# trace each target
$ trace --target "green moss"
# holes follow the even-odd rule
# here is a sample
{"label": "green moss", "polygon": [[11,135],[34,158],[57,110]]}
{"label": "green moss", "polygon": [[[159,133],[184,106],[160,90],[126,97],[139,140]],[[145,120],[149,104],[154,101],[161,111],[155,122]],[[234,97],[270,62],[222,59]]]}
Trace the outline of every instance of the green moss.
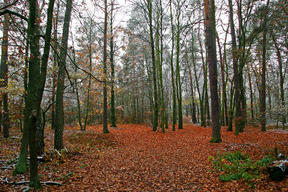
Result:
{"label": "green moss", "polygon": [[27,169],[26,160],[22,160],[22,162],[20,159],[16,165],[16,167],[13,173],[13,176],[18,174],[22,174],[26,173]]}
{"label": "green moss", "polygon": [[222,139],[220,138],[212,138],[210,141],[210,143],[218,143],[222,142]]}

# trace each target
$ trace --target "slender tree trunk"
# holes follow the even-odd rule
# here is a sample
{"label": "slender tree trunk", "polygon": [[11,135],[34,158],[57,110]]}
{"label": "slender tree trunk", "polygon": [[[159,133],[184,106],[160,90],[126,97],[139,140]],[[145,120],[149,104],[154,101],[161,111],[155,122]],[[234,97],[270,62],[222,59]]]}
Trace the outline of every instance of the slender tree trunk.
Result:
{"label": "slender tree trunk", "polygon": [[[0,79],[5,80],[1,82],[0,81],[0,86],[3,87],[7,87],[8,83],[8,41],[9,21],[9,15],[7,14],[4,15],[3,32],[2,45],[1,62],[0,75]],[[2,100],[3,108],[3,112],[1,112],[1,123],[3,127],[3,134],[4,138],[8,138],[9,136],[9,132],[10,122],[9,118],[8,101],[8,93],[6,92],[4,93],[2,93]],[[5,0],[4,3],[5,4],[9,3],[7,1],[7,0]],[[1,131],[1,127],[0,129]]]}
{"label": "slender tree trunk", "polygon": [[57,78],[56,69],[58,65],[58,24],[59,12],[59,8],[60,6],[58,1],[57,6],[56,12],[55,14],[54,27],[54,34],[53,41],[52,43],[54,48],[53,51],[53,61],[54,59],[53,66],[53,71],[52,76],[53,74],[52,87],[52,103],[53,103],[51,111],[51,118],[52,116],[51,125],[52,129],[55,129],[56,123],[56,116],[55,118],[56,112],[56,104],[55,106],[56,98],[56,92]]}
{"label": "slender tree trunk", "polygon": [[261,90],[260,97],[260,104],[261,122],[261,129],[263,132],[266,131],[266,43],[267,27],[268,8],[269,4],[269,0],[268,0],[266,4],[264,16],[263,21],[263,31],[262,50],[262,66],[261,83],[261,87],[260,92]]}
{"label": "slender tree trunk", "polygon": [[234,91],[233,86],[231,81],[230,96],[230,100],[229,104],[230,102],[229,111],[228,126],[227,131],[233,131],[233,120],[234,112],[235,104]]}
{"label": "slender tree trunk", "polygon": [[63,27],[62,38],[60,53],[58,75],[57,81],[56,102],[56,122],[54,140],[54,148],[58,150],[64,149],[63,148],[63,141],[64,119],[64,109],[63,100],[64,90],[65,72],[65,68],[67,52],[68,43],[69,29],[72,6],[72,4],[73,0],[67,0],[66,4],[66,8]]}
{"label": "slender tree trunk", "polygon": [[216,24],[215,17],[215,7],[214,0],[204,0],[204,8],[205,28],[206,42],[208,50],[208,58],[209,70],[210,90],[211,94],[212,116],[212,137],[211,142],[221,142],[221,134],[220,130],[221,128],[219,120],[219,104],[217,86],[217,67],[216,46],[216,29],[215,22]]}
{"label": "slender tree trunk", "polygon": [[[200,89],[199,82],[196,70],[196,64],[195,55],[193,58],[193,66],[195,79],[196,85],[197,90],[200,104],[200,109],[199,111],[198,109],[198,114],[200,110],[200,121],[202,127],[203,110],[202,101],[202,99]],[[193,52],[192,53],[193,55]]]}
{"label": "slender tree trunk", "polygon": [[[193,86],[193,80],[192,75],[191,66],[188,59],[188,51],[186,48],[186,54],[185,52],[186,58],[186,62],[189,74],[190,86],[191,102],[191,113],[192,111],[191,115],[192,121],[194,124],[197,123],[195,109],[194,95]],[[194,56],[192,52],[192,54],[192,61],[193,63],[193,58]]]}
{"label": "slender tree trunk", "polygon": [[[84,131],[83,124],[82,126],[81,111],[80,98],[79,96],[78,83],[76,78],[74,81],[74,86],[76,94],[77,107],[77,111],[78,121],[80,128],[81,131]],[[75,51],[74,51],[73,52],[73,61],[76,65],[76,56]],[[75,50],[74,42],[73,38],[72,40],[73,51],[74,49]],[[78,71],[77,67],[75,67],[74,72],[77,73],[77,69]]]}
{"label": "slender tree trunk", "polygon": [[160,127],[163,133],[164,131],[165,133],[165,126],[164,128],[165,120],[165,113],[164,96],[164,92],[162,74],[162,34],[163,36],[162,31],[162,1],[160,0],[159,5],[160,6],[157,11],[157,18],[156,37],[156,50],[157,62],[159,86],[160,104]]}
{"label": "slender tree trunk", "polygon": [[110,43],[110,57],[111,75],[111,103],[110,101],[111,109],[111,127],[117,127],[116,123],[116,119],[115,102],[114,84],[115,78],[114,60],[114,42],[113,25],[113,14],[114,4],[114,0],[112,0],[111,3],[111,7],[110,24],[110,36],[111,34]]}
{"label": "slender tree trunk", "polygon": [[183,129],[183,125],[182,108],[182,89],[180,71],[180,17],[181,13],[180,8],[180,3],[178,0],[178,5],[177,22],[176,26],[177,28],[176,45],[176,85],[177,89],[178,105],[178,129]]}
{"label": "slender tree trunk", "polygon": [[225,125],[225,110],[224,105],[226,98],[226,94],[227,93],[223,92],[224,86],[226,90],[225,76],[224,69],[223,58],[220,42],[219,37],[217,32],[216,37],[218,48],[218,49],[220,60],[221,71],[222,87],[222,99],[220,97],[220,100],[222,100],[221,105],[220,109],[221,109],[220,119],[221,125]]}
{"label": "slender tree trunk", "polygon": [[224,52],[222,55],[220,40],[218,35],[216,36],[217,40],[218,47],[219,51],[220,59],[221,70],[222,88],[222,102],[221,119],[222,125],[227,126],[228,124],[228,116],[227,99],[227,95],[226,91],[227,79],[225,75],[226,54],[226,45],[227,37],[228,33],[229,25],[228,26],[225,35],[224,45],[223,50],[224,48]]}
{"label": "slender tree trunk", "polygon": [[[84,122],[83,131],[87,131],[86,130],[88,119],[90,109],[91,111],[90,104],[90,98],[91,82],[92,80],[91,75],[89,75],[88,80],[88,86],[86,102],[86,107],[85,118]],[[90,20],[89,32],[88,36],[89,34],[89,40],[88,44],[89,43],[88,47],[89,55],[88,54],[89,58],[89,72],[92,73],[92,44],[91,46],[92,42],[92,17]]]}
{"label": "slender tree trunk", "polygon": [[172,42],[171,49],[170,63],[171,71],[171,75],[172,93],[173,111],[172,120],[172,130],[175,131],[175,127],[177,122],[176,115],[177,111],[176,106],[176,96],[174,74],[174,66],[173,62],[174,56],[174,26],[173,17],[172,4],[172,0],[169,1],[170,9],[170,14],[171,32],[171,44]]}
{"label": "slender tree trunk", "polygon": [[108,127],[107,116],[107,96],[107,34],[108,16],[108,5],[107,0],[104,0],[105,5],[104,10],[105,17],[104,20],[104,42],[103,59],[103,70],[104,74],[103,97],[103,133],[109,133]]}
{"label": "slender tree trunk", "polygon": [[[285,108],[285,104],[284,89],[284,85],[283,68],[282,59],[280,49],[277,43],[277,41],[274,34],[271,34],[275,49],[276,49],[278,65],[279,69],[280,85],[280,96],[282,108]],[[281,118],[282,124],[282,128],[285,129],[286,119],[285,115],[283,114]]]}
{"label": "slender tree trunk", "polygon": [[153,131],[157,131],[158,123],[158,103],[157,84],[157,76],[156,72],[157,72],[155,59],[154,44],[153,26],[152,22],[153,18],[152,15],[153,9],[152,4],[152,0],[147,0],[148,6],[149,27],[150,33],[150,44],[151,48],[152,66],[153,85],[154,98],[154,102],[153,111],[154,111],[153,116]]}
{"label": "slender tree trunk", "polygon": [[247,72],[249,84],[250,94],[250,102],[251,118],[253,122],[254,120],[254,107],[253,94],[253,90],[251,76],[250,68],[248,68],[248,72]]}
{"label": "slender tree trunk", "polygon": [[240,94],[239,75],[239,70],[237,58],[237,51],[236,39],[234,23],[233,16],[233,9],[232,0],[229,0],[229,20],[231,32],[232,46],[232,50],[233,68],[234,75],[233,78],[234,82],[235,102],[235,115],[234,119],[235,125],[235,134],[237,135],[239,134],[240,126],[241,111]]}
{"label": "slender tree trunk", "polygon": [[[206,91],[205,87],[207,87],[207,75],[206,71],[207,71],[205,66],[204,53],[201,39],[200,32],[200,24],[199,22],[198,38],[200,49],[201,59],[203,68],[204,80],[204,85],[202,91],[202,96],[199,91],[200,106],[201,122],[201,126],[206,127],[206,116],[205,99],[205,89]],[[197,90],[200,91],[200,90],[201,89]],[[198,82],[197,79],[196,81]],[[195,69],[196,71],[196,68]]]}

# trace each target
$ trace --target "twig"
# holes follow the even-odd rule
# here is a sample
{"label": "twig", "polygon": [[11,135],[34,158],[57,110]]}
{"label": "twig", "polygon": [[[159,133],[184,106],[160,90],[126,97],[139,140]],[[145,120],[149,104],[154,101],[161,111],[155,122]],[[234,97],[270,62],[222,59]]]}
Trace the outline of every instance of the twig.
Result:
{"label": "twig", "polygon": [[14,5],[19,1],[17,0],[15,0],[15,1],[11,3],[0,8],[0,10],[2,10]]}

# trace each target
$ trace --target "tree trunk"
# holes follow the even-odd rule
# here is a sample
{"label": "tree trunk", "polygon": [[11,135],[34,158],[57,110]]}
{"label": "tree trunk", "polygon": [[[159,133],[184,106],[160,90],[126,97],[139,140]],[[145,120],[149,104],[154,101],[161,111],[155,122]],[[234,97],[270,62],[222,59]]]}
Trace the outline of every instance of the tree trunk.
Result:
{"label": "tree trunk", "polygon": [[53,56],[54,61],[53,64],[53,71],[52,76],[53,74],[52,87],[52,103],[53,103],[51,112],[51,116],[52,118],[51,123],[52,129],[55,129],[56,123],[56,104],[55,106],[56,98],[56,94],[57,76],[56,71],[55,71],[58,65],[58,36],[58,24],[59,8],[60,6],[58,1],[57,5],[57,9],[55,15],[54,26],[54,38],[53,47],[54,45]]}
{"label": "tree trunk", "polygon": [[151,48],[152,66],[153,85],[154,98],[153,115],[153,131],[157,131],[158,123],[158,103],[157,84],[157,72],[155,59],[154,44],[153,26],[152,22],[153,18],[152,15],[153,9],[152,4],[152,0],[147,0],[148,6],[149,27],[150,33],[150,44]]}
{"label": "tree trunk", "polygon": [[[222,98],[221,109],[220,107],[221,111],[220,118],[221,125],[225,125],[225,117],[226,113],[225,108],[225,104],[227,99],[226,94],[226,89],[225,76],[224,67],[224,63],[221,47],[219,37],[217,33],[216,37],[218,48],[219,55],[220,59],[221,72],[222,86]],[[225,92],[223,91],[224,89],[225,91]],[[227,36],[226,34],[225,37]]]}
{"label": "tree trunk", "polygon": [[[3,32],[2,45],[1,62],[0,75],[0,79],[5,80],[1,82],[0,81],[0,86],[3,87],[7,87],[8,83],[8,41],[9,21],[9,15],[7,14],[4,15]],[[4,93],[2,93],[2,100],[3,108],[3,112],[1,112],[1,123],[3,127],[3,134],[4,138],[8,138],[9,136],[9,132],[10,122],[9,118],[8,101],[8,93],[6,92]],[[7,0],[5,0],[4,3],[5,4],[9,3],[7,1]]]}
{"label": "tree trunk", "polygon": [[261,83],[261,87],[260,92],[261,90],[260,97],[260,104],[261,122],[261,129],[263,132],[266,131],[266,43],[267,27],[267,20],[268,12],[269,0],[268,0],[265,8],[263,22],[263,30],[262,49],[262,63],[261,68],[262,66]]}
{"label": "tree trunk", "polygon": [[254,105],[253,94],[253,90],[251,76],[250,68],[249,67],[247,71],[249,84],[250,94],[250,102],[251,118],[253,122],[254,120]]}
{"label": "tree trunk", "polygon": [[[39,21],[37,21],[38,17],[38,4],[36,0],[31,0],[33,1],[29,1],[29,11],[30,11],[28,27],[28,36],[30,44],[30,50],[29,73],[29,79],[26,99],[25,102],[25,112],[24,131],[28,130],[29,145],[30,159],[30,185],[36,188],[40,187],[40,183],[38,175],[38,163],[37,158],[36,127],[36,123],[39,111],[40,105],[37,106],[38,102],[37,97],[38,90],[38,86],[34,86],[39,83],[40,75],[40,63],[39,56],[40,58],[39,45],[39,33],[40,35],[39,26]],[[22,163],[26,164],[26,161]]]}
{"label": "tree trunk", "polygon": [[172,130],[175,131],[175,127],[177,122],[176,115],[177,111],[176,106],[176,96],[174,74],[174,66],[173,62],[174,56],[174,28],[173,17],[172,4],[172,0],[169,1],[170,9],[170,13],[171,31],[171,44],[172,42],[171,49],[170,63],[171,71],[171,75],[172,93],[173,111],[172,120]]}
{"label": "tree trunk", "polygon": [[112,0],[111,3],[111,8],[110,25],[110,36],[111,34],[110,41],[110,57],[111,75],[111,103],[110,101],[111,109],[111,127],[117,127],[116,123],[116,119],[115,102],[114,84],[115,78],[114,60],[114,42],[113,25],[113,14],[114,4],[114,0]]}
{"label": "tree trunk", "polygon": [[237,58],[237,51],[236,39],[234,23],[233,16],[233,9],[232,0],[229,0],[229,20],[231,32],[232,46],[232,50],[233,68],[234,76],[233,76],[235,100],[235,115],[234,119],[235,125],[235,134],[237,135],[239,134],[240,126],[241,111],[240,94],[239,74],[239,70]]}
{"label": "tree trunk", "polygon": [[[83,131],[86,131],[87,124],[88,120],[89,112],[91,108],[90,107],[90,95],[91,83],[92,79],[91,75],[89,75],[88,80],[88,86],[86,102],[86,107],[85,118],[84,122]],[[90,18],[89,35],[88,49],[89,53],[89,73],[92,73],[92,44],[91,46],[92,42],[91,43],[92,39],[92,18]]]}
{"label": "tree trunk", "polygon": [[[78,124],[79,122],[80,130],[83,131],[84,129],[82,123],[81,115],[81,111],[80,98],[79,96],[78,83],[76,78],[74,81],[74,86],[76,94],[77,108]],[[73,61],[76,65],[76,56],[75,51],[74,51],[73,52]],[[74,42],[72,38],[72,42],[73,50],[74,50],[75,50]],[[75,74],[76,72],[77,74],[77,70],[78,70],[76,66],[74,69]]]}
{"label": "tree trunk", "polygon": [[163,45],[162,38],[162,19],[163,15],[162,10],[162,1],[160,0],[159,4],[160,4],[157,10],[157,18],[156,37],[156,48],[157,62],[159,86],[160,104],[160,127],[163,133],[164,131],[165,133],[165,126],[164,128],[165,120],[165,113],[164,96],[164,92],[162,74],[162,61],[163,63],[162,52]]}
{"label": "tree trunk", "polygon": [[103,92],[103,133],[109,133],[108,127],[107,116],[107,30],[108,16],[108,12],[107,8],[108,8],[107,0],[104,0],[105,5],[104,10],[105,17],[104,20],[104,42],[103,59],[103,69],[104,75]]}
{"label": "tree trunk", "polygon": [[63,141],[64,119],[64,112],[63,99],[64,91],[65,69],[66,59],[67,53],[68,41],[69,31],[70,19],[72,7],[72,0],[67,0],[66,4],[66,8],[63,27],[62,38],[60,54],[59,63],[58,75],[57,80],[56,101],[56,122],[54,140],[54,148],[58,150],[64,149],[63,148]]}
{"label": "tree trunk", "polygon": [[178,103],[178,129],[183,129],[183,125],[182,108],[182,89],[180,71],[180,16],[181,12],[180,7],[180,3],[178,0],[178,5],[177,22],[176,26],[177,28],[176,45],[176,84]]}
{"label": "tree trunk", "polygon": [[25,173],[27,168],[26,164],[28,151],[27,148],[29,142],[30,158],[30,185],[37,188],[40,186],[38,175],[37,146],[35,135],[36,137],[36,123],[40,108],[43,93],[46,80],[47,64],[49,55],[52,24],[53,10],[54,4],[54,0],[50,0],[49,2],[47,14],[47,25],[45,35],[45,42],[41,65],[40,64],[39,39],[40,35],[39,28],[38,8],[38,4],[36,0],[30,0],[29,3],[29,15],[27,39],[30,50],[29,73],[29,79],[28,84],[24,83],[27,94],[25,94],[24,121],[24,127],[23,134],[21,142],[21,149],[19,159],[14,170],[13,174]]}
{"label": "tree trunk", "polygon": [[[201,39],[200,32],[200,24],[199,22],[198,38],[200,49],[201,58],[203,69],[204,79],[204,83],[202,91],[202,96],[200,93],[200,89],[198,88],[200,104],[201,123],[201,126],[206,127],[206,116],[205,99],[205,88],[207,85],[207,75],[206,70],[207,72],[205,65],[204,52]],[[198,83],[197,79],[196,80]],[[196,71],[196,68],[195,69]]]}
{"label": "tree trunk", "polygon": [[[191,102],[191,115],[192,121],[194,124],[197,123],[196,117],[195,106],[194,97],[193,82],[192,75],[191,66],[189,62],[188,55],[188,51],[186,47],[185,57],[186,55],[186,63],[188,70],[189,74],[190,86]],[[192,52],[192,63],[193,61],[193,57],[194,57],[193,53],[193,49]],[[192,41],[193,43],[193,40]]]}
{"label": "tree trunk", "polygon": [[216,36],[215,15],[215,7],[214,0],[204,0],[204,10],[205,26],[205,30],[206,42],[208,50],[208,59],[209,69],[210,91],[211,95],[212,117],[212,137],[211,142],[221,142],[221,134],[220,130],[221,128],[219,120],[219,104],[217,86],[217,67],[216,46]]}
{"label": "tree trunk", "polygon": [[[285,108],[285,104],[284,89],[284,85],[283,68],[282,59],[280,49],[277,43],[277,41],[274,34],[271,34],[275,49],[276,49],[278,65],[279,69],[280,85],[280,96],[282,108]],[[282,128],[285,129],[286,119],[285,115],[283,114],[281,118],[282,124]]]}
{"label": "tree trunk", "polygon": [[40,108],[38,115],[36,125],[36,139],[37,147],[36,145],[37,149],[37,155],[42,155],[44,152],[45,143],[44,142],[44,136],[45,120],[45,114],[43,110],[41,109]]}

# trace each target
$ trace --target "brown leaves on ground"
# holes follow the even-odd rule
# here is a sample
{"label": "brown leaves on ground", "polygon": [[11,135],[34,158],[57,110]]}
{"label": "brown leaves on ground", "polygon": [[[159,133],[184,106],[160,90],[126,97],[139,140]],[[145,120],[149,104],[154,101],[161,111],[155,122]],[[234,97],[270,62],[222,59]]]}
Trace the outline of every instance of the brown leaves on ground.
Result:
{"label": "brown leaves on ground", "polygon": [[[42,164],[40,166],[41,181],[53,180],[65,184],[62,186],[45,186],[43,191],[166,191],[262,191],[288,191],[287,178],[283,181],[279,182],[274,182],[269,179],[267,174],[261,174],[260,178],[253,181],[251,185],[243,181],[220,182],[219,177],[219,173],[213,169],[213,163],[207,158],[211,155],[215,155],[218,152],[234,151],[238,150],[244,153],[249,153],[252,159],[259,160],[265,155],[273,153],[275,146],[281,152],[288,156],[288,132],[282,132],[268,131],[264,133],[254,128],[248,128],[237,137],[231,132],[227,132],[224,127],[222,130],[222,136],[223,142],[219,144],[209,143],[211,136],[211,129],[192,125],[185,125],[183,130],[177,130],[174,132],[170,129],[165,133],[157,132],[153,132],[151,128],[144,125],[120,125],[115,129],[110,127],[110,134],[102,134],[102,126],[97,126],[89,127],[86,132],[75,131],[79,128],[71,128],[65,130],[64,139],[65,145],[69,152],[59,164],[53,161]],[[48,130],[46,135],[48,148],[52,148],[51,143],[53,139],[52,131]],[[3,189],[9,191],[19,190],[21,187],[2,185]],[[0,173],[0,177],[11,177],[11,171],[6,171],[5,174]],[[2,137],[0,143],[4,148],[9,148],[11,144],[4,146]],[[1,147],[0,160],[5,159]],[[22,178],[18,177],[12,178],[16,180]]]}

